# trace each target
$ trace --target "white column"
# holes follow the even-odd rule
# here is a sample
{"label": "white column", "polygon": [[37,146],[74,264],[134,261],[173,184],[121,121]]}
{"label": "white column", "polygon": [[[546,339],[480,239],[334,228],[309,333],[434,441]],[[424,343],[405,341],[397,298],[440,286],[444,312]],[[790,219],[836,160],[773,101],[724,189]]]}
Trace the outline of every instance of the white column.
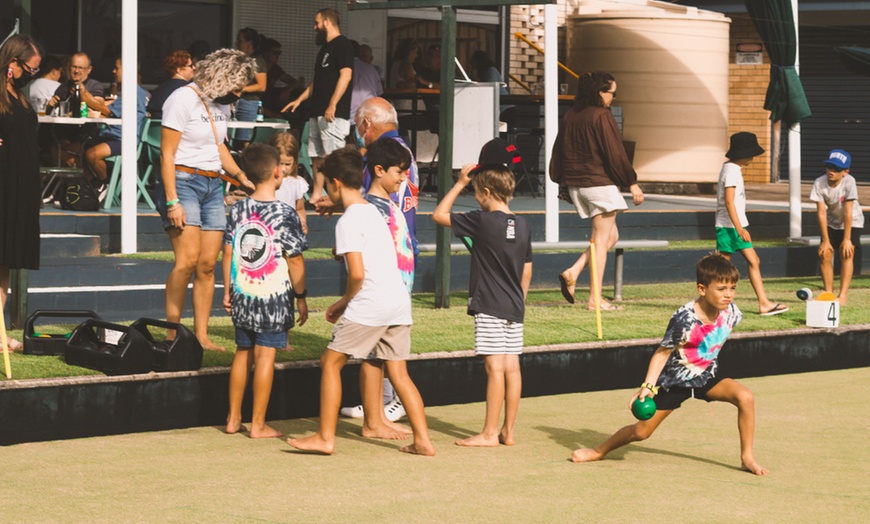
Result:
{"label": "white column", "polygon": [[122,115],[122,158],[121,187],[122,191],[121,224],[121,253],[135,253],[137,249],[137,186],[136,181],[138,177],[136,155],[138,126],[137,119],[137,40],[138,0],[122,0],[122,96],[123,100]]}
{"label": "white column", "polygon": [[545,237],[547,242],[559,242],[559,216],[558,185],[551,181],[549,177],[549,165],[559,125],[558,108],[558,76],[557,63],[558,59],[557,28],[557,6],[553,4],[546,4],[544,8],[545,12],[544,63],[545,79],[544,84],[545,106],[544,104],[545,124],[545,178]]}
{"label": "white column", "polygon": [[[789,235],[794,238],[802,236],[801,209],[801,143],[800,124],[796,123],[790,127],[788,132],[789,154]],[[799,75],[799,37],[798,14],[798,0],[792,0],[792,8],[795,27],[796,48],[795,63],[795,69]]]}

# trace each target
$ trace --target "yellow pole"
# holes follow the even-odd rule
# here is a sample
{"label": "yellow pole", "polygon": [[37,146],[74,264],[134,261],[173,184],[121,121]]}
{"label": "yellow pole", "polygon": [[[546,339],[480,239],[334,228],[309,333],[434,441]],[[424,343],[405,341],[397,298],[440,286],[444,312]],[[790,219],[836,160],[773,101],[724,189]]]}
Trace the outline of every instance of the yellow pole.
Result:
{"label": "yellow pole", "polygon": [[521,80],[514,75],[509,73],[508,77],[518,84],[529,93],[533,93],[530,87]]}
{"label": "yellow pole", "polygon": [[[520,32],[516,32],[514,37],[525,42],[530,46],[542,54],[545,53],[543,49],[535,44],[526,37]],[[575,78],[579,78],[579,75],[569,68],[557,60],[557,65],[562,69],[571,75]]]}
{"label": "yellow pole", "polygon": [[5,369],[6,379],[11,379],[12,378],[10,362],[9,358],[5,320],[5,317],[3,313],[2,309],[0,309],[0,343],[2,343],[3,349]]}
{"label": "yellow pole", "polygon": [[600,304],[600,293],[598,288],[597,267],[594,239],[590,239],[589,253],[590,257],[589,261],[590,265],[591,281],[592,281],[591,290],[594,299],[596,316],[597,332],[598,339],[603,339]]}

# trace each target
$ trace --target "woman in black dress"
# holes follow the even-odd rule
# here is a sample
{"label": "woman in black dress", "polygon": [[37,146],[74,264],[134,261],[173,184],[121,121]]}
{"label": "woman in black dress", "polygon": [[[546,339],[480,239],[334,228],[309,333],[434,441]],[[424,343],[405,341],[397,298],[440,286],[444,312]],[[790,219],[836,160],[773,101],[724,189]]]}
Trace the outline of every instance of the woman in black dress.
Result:
{"label": "woman in black dress", "polygon": [[[39,269],[40,245],[39,211],[41,202],[41,187],[39,175],[39,157],[37,139],[37,115],[21,91],[38,71],[43,52],[40,46],[28,35],[16,35],[7,40],[0,49],[0,64],[5,74],[0,75],[0,313],[4,312],[9,286],[11,269]],[[12,350],[21,350],[21,343],[8,338],[8,347]]]}

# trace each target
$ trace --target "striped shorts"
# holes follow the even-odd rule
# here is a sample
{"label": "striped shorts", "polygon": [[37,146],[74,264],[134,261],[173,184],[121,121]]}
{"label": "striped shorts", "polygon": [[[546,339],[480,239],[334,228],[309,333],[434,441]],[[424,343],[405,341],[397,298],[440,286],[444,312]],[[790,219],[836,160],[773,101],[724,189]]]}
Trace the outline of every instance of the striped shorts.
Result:
{"label": "striped shorts", "polygon": [[475,323],[475,354],[480,355],[513,354],[518,355],[522,353],[523,345],[523,323],[515,322],[480,313],[474,315]]}

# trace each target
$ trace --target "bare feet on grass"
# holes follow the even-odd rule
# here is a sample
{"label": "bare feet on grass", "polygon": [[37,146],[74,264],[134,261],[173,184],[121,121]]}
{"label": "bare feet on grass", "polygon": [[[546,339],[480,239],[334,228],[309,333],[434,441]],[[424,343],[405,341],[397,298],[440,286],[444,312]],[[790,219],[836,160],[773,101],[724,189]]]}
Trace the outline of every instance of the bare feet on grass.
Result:
{"label": "bare feet on grass", "polygon": [[603,455],[593,449],[589,448],[580,448],[573,451],[571,461],[576,463],[596,461],[602,459]]}
{"label": "bare feet on grass", "polygon": [[319,453],[327,455],[331,455],[334,451],[335,446],[334,441],[329,442],[323,439],[319,434],[315,433],[307,437],[297,439],[289,438],[286,440],[287,444],[297,449],[304,451]]}
{"label": "bare feet on grass", "polygon": [[756,462],[752,457],[742,459],[741,469],[760,476],[767,475],[769,471]]}
{"label": "bare feet on grass", "polygon": [[10,352],[19,352],[23,351],[23,344],[19,341],[11,337],[7,337],[6,342],[6,346]]}
{"label": "bare feet on grass", "polygon": [[399,451],[405,453],[421,455],[426,456],[435,456],[436,452],[434,446],[429,442],[425,444],[416,442],[410,445],[399,448]]}
{"label": "bare feet on grass", "polygon": [[384,424],[372,427],[363,424],[361,435],[365,438],[372,438],[390,440],[402,440],[410,438],[410,434],[402,430],[397,430]]}
{"label": "bare feet on grass", "polygon": [[499,434],[498,440],[502,444],[508,446],[514,446],[515,442],[513,434],[513,431],[508,431],[503,428]]}
{"label": "bare feet on grass", "polygon": [[204,350],[223,352],[225,349],[224,347],[218,346],[209,339],[205,338],[206,339],[198,339],[201,345]]}
{"label": "bare feet on grass", "polygon": [[276,438],[282,437],[283,433],[265,424],[259,425],[252,424],[249,435],[253,439]]}
{"label": "bare feet on grass", "polygon": [[390,421],[387,419],[383,419],[385,425],[393,431],[403,433],[408,435],[412,435],[413,433],[412,429],[406,426]]}
{"label": "bare feet on grass", "polygon": [[232,420],[228,418],[225,430],[226,434],[234,434],[247,431],[247,428],[241,424],[241,420]]}
{"label": "bare feet on grass", "polygon": [[482,433],[465,439],[455,441],[456,445],[464,447],[495,447],[499,446],[499,435],[486,436]]}

